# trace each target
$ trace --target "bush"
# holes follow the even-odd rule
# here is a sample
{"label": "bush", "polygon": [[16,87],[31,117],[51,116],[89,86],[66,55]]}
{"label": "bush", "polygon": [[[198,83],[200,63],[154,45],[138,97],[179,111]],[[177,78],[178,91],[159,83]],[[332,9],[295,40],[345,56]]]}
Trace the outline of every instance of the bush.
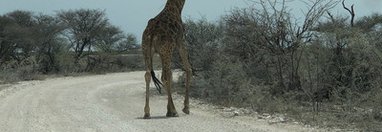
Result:
{"label": "bush", "polygon": [[0,72],[0,81],[2,81],[5,83],[12,82],[10,83],[15,82],[29,80],[39,80],[44,79],[44,78],[38,70],[38,65],[33,62],[34,58],[29,58],[23,61],[19,64],[16,62],[11,63],[8,65],[7,66],[3,66],[2,70]]}
{"label": "bush", "polygon": [[[373,30],[366,30],[353,27],[346,23],[346,18],[335,18],[330,15],[330,20],[315,24],[311,19],[319,21],[328,6],[317,4],[312,11],[318,11],[307,15],[306,23],[298,29],[298,24],[292,22],[291,14],[281,11],[267,12],[268,8],[258,10],[251,8],[234,10],[220,21],[219,25],[214,25],[223,33],[218,37],[214,38],[214,32],[203,30],[208,28],[204,22],[198,22],[187,21],[188,26],[192,28],[186,36],[193,68],[197,71],[194,75],[190,91],[191,96],[210,101],[214,103],[226,106],[234,106],[251,107],[260,112],[278,112],[285,113],[303,122],[316,125],[323,125],[331,127],[352,128],[359,128],[363,130],[379,130],[382,123],[381,118],[381,92],[382,64],[380,35],[382,30],[378,27]],[[179,84],[184,84],[181,80]],[[202,34],[207,32],[211,34]]]}
{"label": "bush", "polygon": [[143,58],[141,54],[119,54],[115,55],[105,54],[98,54],[100,55],[95,55],[89,56],[90,61],[89,62],[88,67],[86,71],[98,73],[111,72],[120,72],[125,71],[140,70],[144,69],[143,62]]}

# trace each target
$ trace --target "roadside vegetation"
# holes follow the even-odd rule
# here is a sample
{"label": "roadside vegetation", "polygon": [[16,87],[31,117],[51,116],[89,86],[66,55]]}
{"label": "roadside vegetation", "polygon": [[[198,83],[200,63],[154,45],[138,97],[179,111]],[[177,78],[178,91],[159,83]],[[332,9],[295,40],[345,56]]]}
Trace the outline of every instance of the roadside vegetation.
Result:
{"label": "roadside vegetation", "polygon": [[[284,113],[288,116],[311,125],[348,129],[352,130],[357,129],[368,131],[382,131],[382,42],[382,14],[375,14],[355,19],[353,7],[346,6],[346,1],[307,1],[304,16],[296,16],[291,13],[292,9],[288,8],[287,0],[279,1],[270,1],[262,0],[244,9],[235,9],[225,15],[217,22],[211,22],[205,19],[185,21],[187,32],[186,36],[194,77],[190,94],[194,97],[225,106],[246,107],[260,113]],[[330,9],[335,6],[343,7],[350,13],[338,16],[331,13]],[[183,88],[181,81],[178,87]],[[183,89],[177,89],[181,94]]]}
{"label": "roadside vegetation", "polygon": [[105,12],[101,10],[84,9],[60,11],[53,15],[38,14],[33,12],[27,11],[16,10],[0,16],[0,83],[14,82],[24,80],[43,79],[45,75],[74,75],[86,73],[99,73],[123,71],[134,70],[142,67],[140,56],[138,41],[134,35],[123,33],[121,29],[111,24],[108,20]]}

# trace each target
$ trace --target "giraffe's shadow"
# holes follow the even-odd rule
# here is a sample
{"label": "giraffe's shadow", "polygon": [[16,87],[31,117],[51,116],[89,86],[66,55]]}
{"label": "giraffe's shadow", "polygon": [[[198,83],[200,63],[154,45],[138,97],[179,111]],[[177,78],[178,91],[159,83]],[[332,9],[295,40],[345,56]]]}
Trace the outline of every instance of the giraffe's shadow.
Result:
{"label": "giraffe's shadow", "polygon": [[146,120],[156,120],[167,119],[174,118],[174,117],[160,116],[151,116],[150,119],[146,119],[142,117],[138,117],[135,119]]}

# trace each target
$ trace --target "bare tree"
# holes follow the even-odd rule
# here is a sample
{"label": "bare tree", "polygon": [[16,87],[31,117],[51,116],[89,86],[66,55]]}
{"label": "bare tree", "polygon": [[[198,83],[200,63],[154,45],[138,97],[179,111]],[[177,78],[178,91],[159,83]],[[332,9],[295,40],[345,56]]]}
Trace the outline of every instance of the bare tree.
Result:
{"label": "bare tree", "polygon": [[[298,73],[299,71],[301,58],[303,50],[299,48],[310,42],[313,38],[313,30],[325,12],[337,5],[335,1],[312,0],[305,2],[309,7],[305,14],[304,22],[301,24],[293,19],[286,5],[287,1],[285,0],[281,1],[268,1],[262,0],[258,3],[262,8],[258,10],[254,9],[257,21],[258,30],[255,30],[260,34],[259,38],[261,42],[259,46],[268,51],[275,57],[278,85],[278,86],[282,88],[286,87],[290,90],[301,89],[300,77]],[[288,80],[284,80],[286,76]]]}
{"label": "bare tree", "polygon": [[79,59],[87,55],[91,52],[99,34],[108,24],[108,20],[104,11],[99,10],[83,9],[78,10],[60,11],[57,15],[60,20],[67,28],[64,33],[64,36],[70,41],[72,50],[75,52],[74,58],[76,63],[78,63]]}
{"label": "bare tree", "polygon": [[37,58],[40,64],[40,68],[39,70],[44,73],[52,71],[59,71],[59,67],[57,63],[57,55],[60,51],[62,46],[62,41],[59,35],[64,29],[59,23],[58,19],[54,17],[48,15],[44,15],[40,14],[41,15],[35,16],[36,22],[36,24],[33,28],[34,31],[36,35],[35,35]]}
{"label": "bare tree", "polygon": [[32,28],[35,24],[35,19],[33,18],[33,14],[32,12],[16,10],[16,11],[11,12],[6,14],[3,18],[3,23],[2,23],[4,27],[2,27],[3,34],[2,39],[2,47],[3,51],[8,51],[6,52],[10,53],[8,57],[9,58],[16,60],[19,62],[23,60],[29,56],[32,52],[34,50],[35,42],[33,38],[34,37],[33,28]]}
{"label": "bare tree", "polygon": [[100,31],[97,37],[97,44],[96,46],[99,51],[102,51],[107,53],[111,53],[118,50],[117,49],[118,44],[122,42],[125,37],[123,34],[123,33],[119,28],[112,25],[107,25],[105,28],[101,29],[101,33]]}
{"label": "bare tree", "polygon": [[343,0],[342,3],[343,8],[348,11],[351,16],[351,20],[350,21],[351,27],[354,27],[354,20],[355,16],[354,5],[352,5],[350,9],[347,7],[346,8],[345,1],[346,0]]}
{"label": "bare tree", "polygon": [[6,17],[2,16],[0,16],[0,66],[7,61],[11,59],[12,54],[16,47],[16,45],[11,42],[10,43],[9,36],[9,31],[8,27],[12,24],[10,19]]}
{"label": "bare tree", "polygon": [[127,34],[121,39],[123,39],[120,43],[119,41],[116,47],[115,46],[116,50],[116,51],[121,52],[126,52],[131,50],[136,49],[139,47],[138,42],[138,41],[135,35],[129,33]]}

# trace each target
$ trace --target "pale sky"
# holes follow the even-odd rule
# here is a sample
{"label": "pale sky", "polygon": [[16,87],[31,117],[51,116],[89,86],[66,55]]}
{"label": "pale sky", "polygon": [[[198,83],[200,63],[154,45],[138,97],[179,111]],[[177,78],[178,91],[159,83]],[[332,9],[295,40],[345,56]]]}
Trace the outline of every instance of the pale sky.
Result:
{"label": "pale sky", "polygon": [[[121,28],[125,32],[134,34],[140,39],[142,33],[149,19],[153,17],[162,10],[165,4],[166,0],[0,0],[0,14],[4,14],[16,10],[23,10],[32,11],[37,13],[52,14],[59,10],[75,9],[84,8],[105,10],[111,23]],[[242,8],[243,7],[248,7],[248,0],[186,0],[186,4],[183,13],[183,18],[201,19],[199,18],[204,17],[211,21],[216,21],[223,15],[227,14],[232,9],[236,7]],[[349,6],[354,3],[357,16],[359,17],[373,13],[382,13],[382,0],[347,0],[346,2]],[[301,1],[297,0],[287,5],[297,12],[300,12],[300,9],[305,9],[306,7]],[[341,14],[346,15],[340,4],[334,9],[332,10],[333,14]]]}

